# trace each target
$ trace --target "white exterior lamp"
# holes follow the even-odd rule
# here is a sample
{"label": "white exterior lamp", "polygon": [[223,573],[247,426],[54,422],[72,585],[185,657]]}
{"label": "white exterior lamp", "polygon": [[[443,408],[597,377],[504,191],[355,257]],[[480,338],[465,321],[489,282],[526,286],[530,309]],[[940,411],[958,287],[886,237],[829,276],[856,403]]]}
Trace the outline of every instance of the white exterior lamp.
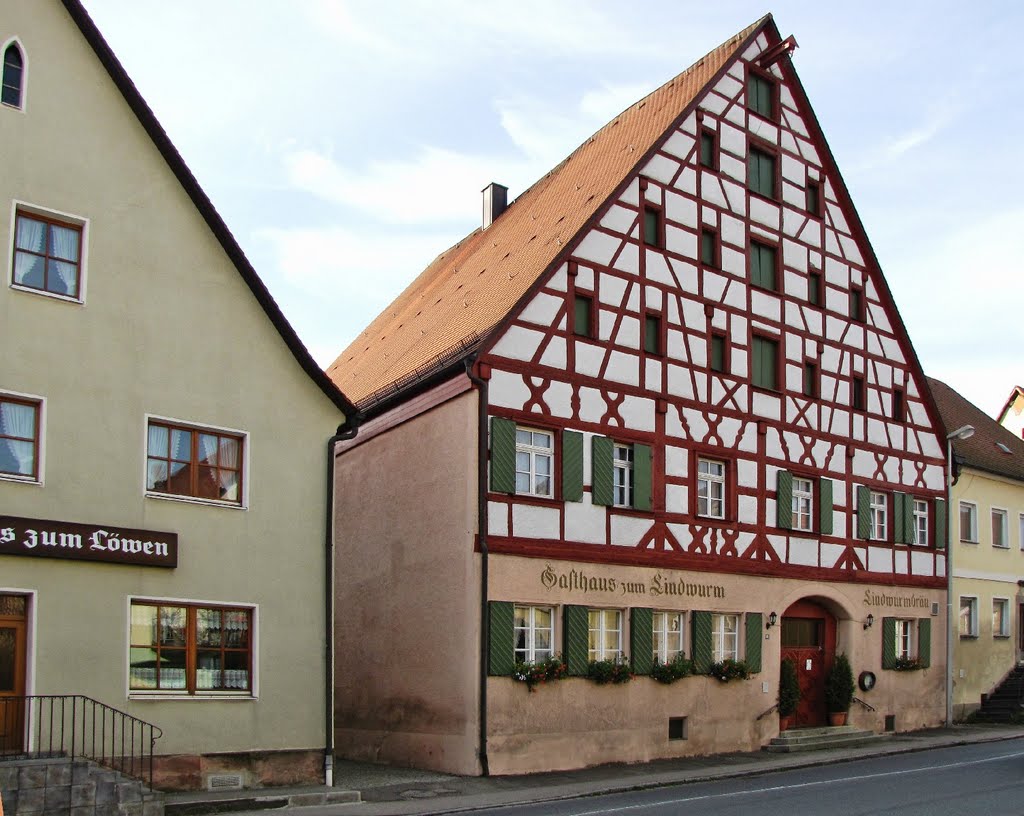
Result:
{"label": "white exterior lamp", "polygon": [[975,433],[975,428],[969,423],[946,435],[947,459],[946,490],[947,502],[946,547],[947,596],[946,690],[946,727],[953,727],[953,664],[954,630],[952,544],[952,462],[952,440],[966,440]]}

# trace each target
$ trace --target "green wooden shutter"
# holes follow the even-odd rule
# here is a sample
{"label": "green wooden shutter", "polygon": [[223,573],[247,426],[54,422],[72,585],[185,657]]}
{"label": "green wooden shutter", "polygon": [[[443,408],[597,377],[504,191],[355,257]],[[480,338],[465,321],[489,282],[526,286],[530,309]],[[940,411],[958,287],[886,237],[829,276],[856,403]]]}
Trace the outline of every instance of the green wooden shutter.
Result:
{"label": "green wooden shutter", "polygon": [[927,618],[923,618],[918,621],[918,659],[922,667],[926,668],[930,667],[931,650],[931,620]]}
{"label": "green wooden shutter", "polygon": [[695,611],[691,614],[692,624],[692,658],[696,673],[706,673],[713,662],[712,622],[712,612]]}
{"label": "green wooden shutter", "polygon": [[906,500],[906,494],[899,492],[894,492],[892,505],[893,507],[893,541],[896,543],[908,543],[905,541],[904,518],[904,507]]}
{"label": "green wooden shutter", "polygon": [[870,493],[870,489],[866,486],[857,486],[856,495],[857,527],[857,537],[863,539],[869,539],[871,534]]}
{"label": "green wooden shutter", "polygon": [[935,545],[936,549],[945,549],[947,541],[948,520],[947,513],[947,504],[945,500],[937,499],[934,502],[934,517],[935,521],[934,525]]}
{"label": "green wooden shutter", "polygon": [[829,535],[833,534],[833,483],[831,479],[821,477],[818,481],[818,512],[819,532],[823,535]]}
{"label": "green wooden shutter", "polygon": [[491,478],[490,482],[491,490],[503,493],[514,494],[516,477],[515,468],[516,440],[516,425],[514,421],[497,417],[491,417]]}
{"label": "green wooden shutter", "polygon": [[633,474],[634,478],[633,491],[633,508],[640,510],[651,510],[652,476],[651,450],[648,445],[637,443],[633,445]]}
{"label": "green wooden shutter", "polygon": [[915,536],[913,511],[914,509],[914,500],[913,496],[907,494],[903,494],[902,521],[902,530],[903,534],[902,543],[909,544],[914,543]]}
{"label": "green wooden shutter", "polygon": [[745,661],[751,673],[759,673],[762,668],[762,635],[763,617],[761,613],[746,613],[745,618]]}
{"label": "green wooden shutter", "polygon": [[512,602],[490,601],[489,606],[489,668],[488,673],[492,676],[511,676],[514,669],[514,606]]}
{"label": "green wooden shutter", "polygon": [[583,606],[568,605],[564,607],[563,626],[563,655],[566,663],[568,674],[574,676],[583,676],[587,674],[589,659],[589,619],[588,608]]}
{"label": "green wooden shutter", "polygon": [[562,457],[561,461],[562,473],[562,497],[564,501],[578,502],[582,500],[583,492],[583,434],[572,431],[563,431],[562,436]]}
{"label": "green wooden shutter", "polygon": [[648,608],[631,608],[630,613],[630,649],[633,673],[641,675],[650,674],[653,661],[653,611]]}
{"label": "green wooden shutter", "polygon": [[595,435],[592,439],[592,455],[591,459],[592,471],[592,503],[596,505],[613,505],[613,442],[609,438]]}
{"label": "green wooden shutter", "polygon": [[777,524],[778,528],[792,530],[792,492],[793,478],[792,473],[780,469],[777,473],[777,496],[776,500]]}
{"label": "green wooden shutter", "polygon": [[894,669],[896,660],[896,619],[891,617],[885,617],[882,621],[882,669]]}

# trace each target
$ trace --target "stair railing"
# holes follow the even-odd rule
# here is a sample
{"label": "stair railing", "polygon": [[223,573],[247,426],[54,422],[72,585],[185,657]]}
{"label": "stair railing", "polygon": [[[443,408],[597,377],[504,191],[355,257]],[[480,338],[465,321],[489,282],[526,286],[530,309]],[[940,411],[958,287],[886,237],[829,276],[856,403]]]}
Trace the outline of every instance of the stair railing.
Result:
{"label": "stair railing", "polygon": [[853,701],[859,704],[869,711],[873,712],[877,711],[877,709],[862,699],[854,695]]}
{"label": "stair railing", "polygon": [[90,760],[141,781],[152,789],[154,745],[164,732],[156,726],[84,695],[27,695],[0,698],[0,759],[60,757]]}

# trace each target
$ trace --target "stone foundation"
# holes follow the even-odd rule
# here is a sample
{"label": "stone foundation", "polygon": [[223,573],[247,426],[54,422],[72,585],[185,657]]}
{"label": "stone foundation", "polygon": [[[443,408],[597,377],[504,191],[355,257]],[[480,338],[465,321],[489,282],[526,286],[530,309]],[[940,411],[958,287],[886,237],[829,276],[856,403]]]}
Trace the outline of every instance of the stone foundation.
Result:
{"label": "stone foundation", "polygon": [[[315,784],[323,784],[323,752],[319,750],[296,750],[292,751],[260,751],[195,755],[163,755],[154,757],[154,787],[159,790],[168,791],[206,790],[211,788],[211,778],[218,777],[214,782],[229,782],[226,777],[239,775],[242,789]],[[225,784],[226,789],[237,786]]]}

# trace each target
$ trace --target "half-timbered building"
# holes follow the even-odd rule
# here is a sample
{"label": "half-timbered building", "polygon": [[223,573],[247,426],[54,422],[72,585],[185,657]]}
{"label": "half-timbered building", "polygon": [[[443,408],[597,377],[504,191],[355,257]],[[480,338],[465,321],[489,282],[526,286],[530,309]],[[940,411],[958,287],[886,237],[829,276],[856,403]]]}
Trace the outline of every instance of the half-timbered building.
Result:
{"label": "half-timbered building", "polygon": [[794,39],[783,39],[769,15],[733,37],[614,119],[509,205],[500,184],[485,188],[483,226],[435,259],[327,370],[369,418],[355,439],[338,445],[337,480],[363,487],[338,496],[337,744],[340,754],[473,773],[508,773],[760,747],[779,731],[775,710],[781,658],[794,659],[803,691],[797,724],[825,723],[824,675],[837,653],[845,653],[863,682],[851,721],[872,730],[902,730],[940,723],[943,715],[946,508],[942,432],[917,359],[854,206],[793,66]]}

